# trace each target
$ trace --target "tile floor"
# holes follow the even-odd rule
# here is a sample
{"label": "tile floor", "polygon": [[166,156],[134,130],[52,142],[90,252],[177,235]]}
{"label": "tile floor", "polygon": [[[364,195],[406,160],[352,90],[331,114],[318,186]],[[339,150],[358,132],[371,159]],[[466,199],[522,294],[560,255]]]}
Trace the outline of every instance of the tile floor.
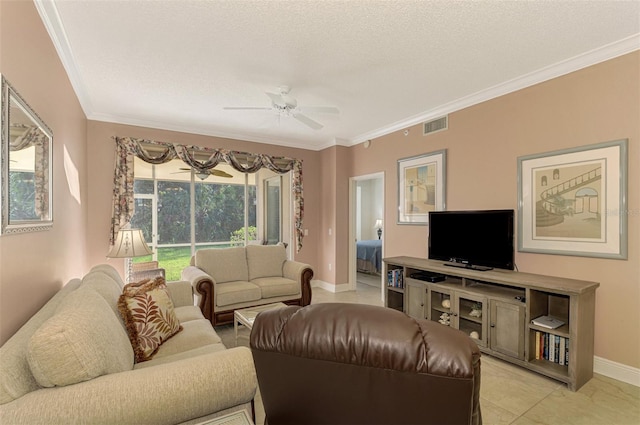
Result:
{"label": "tile floor", "polygon": [[[594,425],[640,425],[640,388],[597,374],[577,392],[568,391],[566,385],[484,354],[483,353],[481,371],[481,408],[484,425],[503,424],[526,425],[538,424],[557,425],[589,424]],[[357,290],[339,293],[332,293],[319,288],[313,288],[312,303],[333,302],[343,302],[382,305],[380,289],[367,284],[358,284]],[[235,346],[233,326],[226,326],[215,329],[229,348]],[[260,425],[264,424],[264,411],[259,393],[256,398],[256,423]],[[248,330],[240,329],[238,344],[248,346]]]}

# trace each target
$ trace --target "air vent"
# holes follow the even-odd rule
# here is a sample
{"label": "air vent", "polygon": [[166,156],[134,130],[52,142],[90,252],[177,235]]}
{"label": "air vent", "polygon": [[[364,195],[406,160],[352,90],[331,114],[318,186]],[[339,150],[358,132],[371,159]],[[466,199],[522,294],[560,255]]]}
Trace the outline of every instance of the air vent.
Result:
{"label": "air vent", "polygon": [[428,121],[423,124],[423,135],[427,135],[436,132],[446,130],[448,129],[448,116],[444,116],[433,120]]}

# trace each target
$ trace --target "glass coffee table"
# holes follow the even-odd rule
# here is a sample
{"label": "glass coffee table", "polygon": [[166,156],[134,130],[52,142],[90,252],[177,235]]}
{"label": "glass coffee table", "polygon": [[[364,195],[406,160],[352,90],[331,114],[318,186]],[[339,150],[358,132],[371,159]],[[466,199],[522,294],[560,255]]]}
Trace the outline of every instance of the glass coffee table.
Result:
{"label": "glass coffee table", "polygon": [[238,326],[241,324],[251,330],[255,319],[260,312],[270,310],[282,308],[287,306],[286,304],[279,302],[278,303],[268,304],[244,309],[234,310],[234,329],[236,345],[237,347],[238,331]]}

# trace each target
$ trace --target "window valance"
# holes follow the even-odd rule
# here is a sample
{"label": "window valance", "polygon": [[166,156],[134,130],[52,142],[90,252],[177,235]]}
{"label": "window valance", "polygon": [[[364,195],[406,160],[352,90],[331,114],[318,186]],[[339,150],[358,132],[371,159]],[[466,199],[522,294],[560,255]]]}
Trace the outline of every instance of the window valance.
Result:
{"label": "window valance", "polygon": [[109,237],[112,245],[119,229],[129,223],[134,213],[134,158],[137,157],[146,162],[153,164],[162,164],[177,158],[181,160],[198,172],[205,172],[217,166],[221,161],[230,165],[239,172],[248,173],[254,173],[264,167],[276,173],[282,174],[292,171],[292,177],[296,246],[297,253],[301,248],[304,234],[302,227],[304,211],[302,173],[302,161],[297,159],[259,154],[155,141],[143,139],[115,137],[116,147],[111,232]]}

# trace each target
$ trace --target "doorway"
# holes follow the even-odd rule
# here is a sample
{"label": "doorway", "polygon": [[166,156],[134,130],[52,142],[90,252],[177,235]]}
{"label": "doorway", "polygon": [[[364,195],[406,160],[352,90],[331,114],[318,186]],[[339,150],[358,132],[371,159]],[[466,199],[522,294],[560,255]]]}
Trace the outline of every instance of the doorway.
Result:
{"label": "doorway", "polygon": [[349,213],[349,288],[356,291],[363,285],[374,286],[379,289],[381,299],[384,299],[384,292],[382,268],[382,261],[384,250],[384,172],[350,178],[349,193],[350,200]]}

